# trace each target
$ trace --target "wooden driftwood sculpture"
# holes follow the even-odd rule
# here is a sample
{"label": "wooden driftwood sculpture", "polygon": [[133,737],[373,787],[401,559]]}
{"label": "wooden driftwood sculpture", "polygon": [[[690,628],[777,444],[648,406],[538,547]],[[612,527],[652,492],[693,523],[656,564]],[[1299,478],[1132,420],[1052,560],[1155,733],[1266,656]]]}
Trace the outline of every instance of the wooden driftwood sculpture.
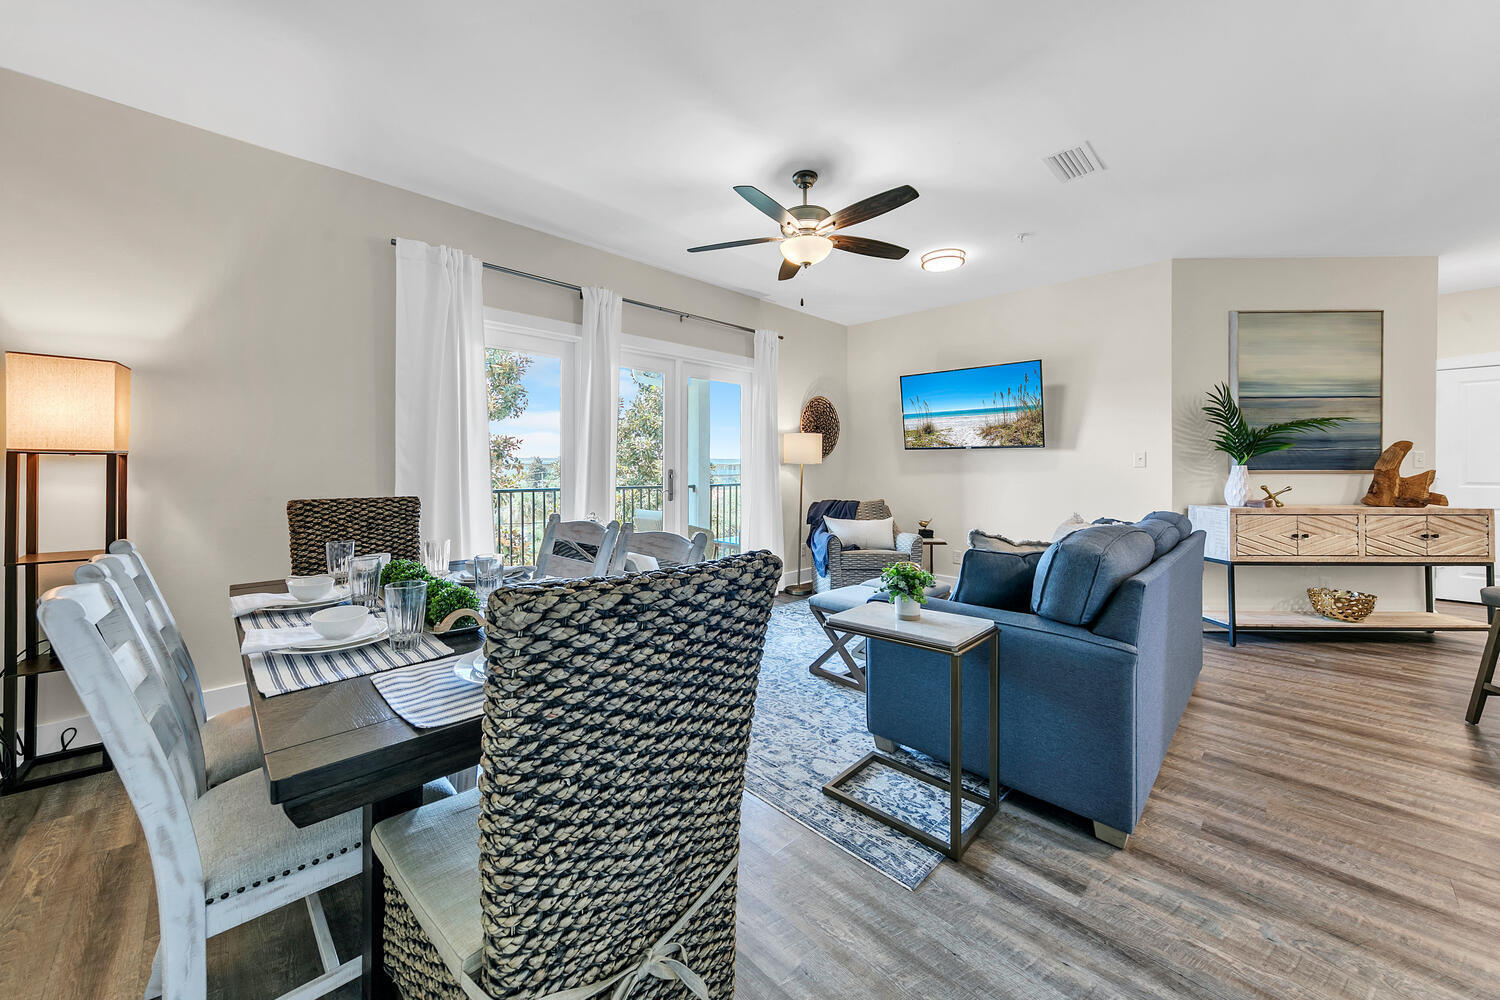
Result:
{"label": "wooden driftwood sculpture", "polygon": [[1375,464],[1372,481],[1366,495],[1361,501],[1364,505],[1378,507],[1424,507],[1429,505],[1448,506],[1446,495],[1429,491],[1436,477],[1436,470],[1429,470],[1407,478],[1400,475],[1400,466],[1413,446],[1412,441],[1397,441],[1385,449]]}

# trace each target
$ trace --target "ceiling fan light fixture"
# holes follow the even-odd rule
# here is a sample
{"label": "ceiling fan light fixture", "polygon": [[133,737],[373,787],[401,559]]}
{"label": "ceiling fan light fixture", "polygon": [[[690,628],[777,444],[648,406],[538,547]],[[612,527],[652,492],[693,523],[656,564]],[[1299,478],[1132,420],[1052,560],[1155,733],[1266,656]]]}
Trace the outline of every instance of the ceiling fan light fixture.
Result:
{"label": "ceiling fan light fixture", "polygon": [[800,266],[809,266],[820,262],[826,258],[834,247],[832,241],[825,236],[804,233],[782,240],[779,246],[784,257],[788,262]]}
{"label": "ceiling fan light fixture", "polygon": [[921,258],[921,268],[926,271],[937,272],[954,270],[962,266],[966,261],[966,252],[957,248],[941,248],[924,253]]}

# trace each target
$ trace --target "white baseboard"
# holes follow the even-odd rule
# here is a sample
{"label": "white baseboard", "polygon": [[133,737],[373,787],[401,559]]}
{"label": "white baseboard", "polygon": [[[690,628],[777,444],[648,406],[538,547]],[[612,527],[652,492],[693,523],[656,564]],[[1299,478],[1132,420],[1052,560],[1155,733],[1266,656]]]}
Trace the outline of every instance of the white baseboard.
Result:
{"label": "white baseboard", "polygon": [[[37,727],[37,754],[46,754],[63,749],[62,736],[68,729],[76,729],[76,735],[69,740],[69,746],[82,746],[99,742],[99,734],[87,714],[69,718],[39,723]],[[235,708],[249,705],[247,688],[243,682],[204,691],[205,712],[211,716]]]}

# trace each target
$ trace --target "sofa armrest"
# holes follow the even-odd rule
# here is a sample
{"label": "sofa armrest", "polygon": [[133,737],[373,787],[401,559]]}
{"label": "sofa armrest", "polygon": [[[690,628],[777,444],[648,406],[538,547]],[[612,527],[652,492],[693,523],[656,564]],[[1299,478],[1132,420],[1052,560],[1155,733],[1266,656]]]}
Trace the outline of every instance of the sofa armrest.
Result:
{"label": "sofa armrest", "polygon": [[910,561],[921,565],[921,536],[914,532],[901,532],[896,536],[894,548],[908,555]]}

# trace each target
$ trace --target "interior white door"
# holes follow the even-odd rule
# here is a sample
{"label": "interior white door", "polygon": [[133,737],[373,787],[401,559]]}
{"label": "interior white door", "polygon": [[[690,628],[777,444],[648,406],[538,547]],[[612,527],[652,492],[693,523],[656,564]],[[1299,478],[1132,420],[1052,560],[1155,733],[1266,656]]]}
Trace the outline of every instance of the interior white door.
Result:
{"label": "interior white door", "polygon": [[[1447,495],[1452,506],[1500,508],[1500,439],[1495,432],[1500,428],[1500,364],[1438,370],[1437,377],[1436,448],[1437,490]],[[1486,583],[1483,567],[1439,567],[1435,572],[1434,593],[1438,599],[1479,603],[1479,591]]]}

